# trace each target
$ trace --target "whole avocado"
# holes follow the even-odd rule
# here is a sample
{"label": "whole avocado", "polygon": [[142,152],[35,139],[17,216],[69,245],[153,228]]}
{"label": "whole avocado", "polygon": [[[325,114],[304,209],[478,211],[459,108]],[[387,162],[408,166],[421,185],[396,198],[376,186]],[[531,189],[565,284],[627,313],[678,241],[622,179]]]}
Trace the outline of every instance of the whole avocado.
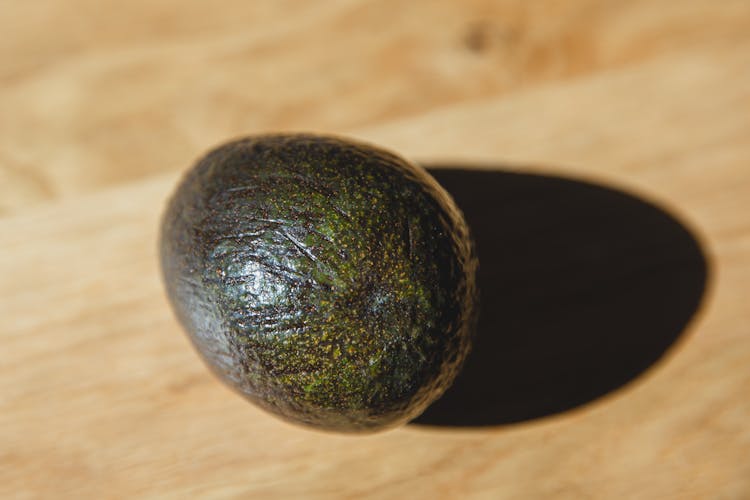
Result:
{"label": "whole avocado", "polygon": [[241,138],[210,151],[185,175],[169,203],[162,221],[160,247],[163,276],[172,306],[194,345],[216,375],[257,405],[288,420],[324,429],[348,432],[378,430],[402,424],[417,416],[450,386],[469,351],[477,314],[476,270],[478,265],[467,225],[451,198],[426,171],[382,149],[340,138],[298,134],[278,134]]}

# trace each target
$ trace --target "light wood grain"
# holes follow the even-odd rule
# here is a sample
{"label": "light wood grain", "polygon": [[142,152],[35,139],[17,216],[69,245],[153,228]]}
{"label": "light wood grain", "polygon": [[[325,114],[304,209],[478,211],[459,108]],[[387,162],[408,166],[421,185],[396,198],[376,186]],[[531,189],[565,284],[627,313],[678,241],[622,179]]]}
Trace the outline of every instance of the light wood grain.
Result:
{"label": "light wood grain", "polygon": [[[311,3],[300,0],[269,2],[134,1],[108,8],[105,2],[78,0],[4,0],[0,6],[0,87],[0,210],[8,211],[31,202],[76,194],[169,170],[185,168],[199,151],[233,136],[257,131],[298,129],[347,133],[400,118],[417,116],[445,106],[471,102],[481,108],[484,98],[515,98],[515,92],[601,74],[667,56],[659,63],[670,65],[672,57],[704,50],[708,59],[749,40],[750,8],[745,0],[725,0],[720,7],[708,0],[607,2],[595,0],[521,2],[476,0],[420,2],[344,0]],[[546,122],[540,107],[530,116],[506,115],[507,125],[532,140],[535,126]],[[595,113],[615,121],[596,100],[555,103],[576,115]],[[642,106],[654,115],[660,107],[640,92],[622,105]],[[702,76],[700,70],[687,74],[665,69],[673,82]],[[454,137],[470,136],[464,123]],[[496,124],[486,124],[479,129],[492,133]],[[704,90],[719,95],[726,89],[715,87]]]}
{"label": "light wood grain", "polygon": [[[509,2],[402,2],[338,1],[228,2],[224,8],[199,2],[137,1],[111,5],[82,1],[0,2],[0,210],[0,497],[61,498],[203,497],[304,498],[750,498],[750,11],[748,2]],[[204,149],[233,135],[270,129],[306,129],[345,133],[390,147],[417,160],[456,160],[578,177],[620,187],[657,201],[683,219],[697,233],[711,261],[711,280],[703,306],[678,345],[658,365],[625,388],[577,410],[538,421],[480,430],[432,429],[411,426],[367,437],[337,436],[289,426],[245,403],[209,375],[179,330],[163,296],[156,259],[156,231],[161,210],[180,173]]]}

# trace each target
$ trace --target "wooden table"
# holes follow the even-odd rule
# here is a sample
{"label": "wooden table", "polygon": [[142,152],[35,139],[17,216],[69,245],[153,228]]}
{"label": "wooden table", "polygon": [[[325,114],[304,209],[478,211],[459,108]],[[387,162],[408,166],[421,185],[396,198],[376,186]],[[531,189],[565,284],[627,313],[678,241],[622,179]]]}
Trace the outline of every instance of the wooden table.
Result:
{"label": "wooden table", "polygon": [[[0,498],[276,498],[750,498],[750,4],[746,1],[439,1],[353,0],[260,2],[4,0],[0,3],[0,456]],[[454,417],[368,436],[330,435],[287,425],[244,402],[209,375],[181,333],[163,295],[156,258],[157,227],[161,210],[181,171],[206,149],[232,136],[270,130],[304,130],[344,134],[380,144],[425,163],[548,176],[616,188],[637,204],[647,199],[685,227],[705,256],[706,287],[691,291],[695,303],[664,357],[621,387],[574,409],[535,419],[544,412],[472,423],[471,409],[453,408]],[[566,316],[548,302],[538,308],[550,327],[623,284],[616,280],[567,298]],[[537,350],[562,367],[566,356],[541,343]],[[571,341],[576,363],[599,351]],[[553,185],[552,192],[530,191],[531,200],[565,199]],[[582,226],[560,219],[557,236]],[[561,287],[554,273],[538,283]],[[651,279],[659,268],[643,268],[639,276]],[[667,287],[656,302],[681,292]],[[598,245],[597,232],[587,231],[587,242]],[[565,268],[563,277],[575,281],[575,269]],[[518,209],[525,201],[519,194],[509,208]],[[583,214],[599,213],[595,202]]]}

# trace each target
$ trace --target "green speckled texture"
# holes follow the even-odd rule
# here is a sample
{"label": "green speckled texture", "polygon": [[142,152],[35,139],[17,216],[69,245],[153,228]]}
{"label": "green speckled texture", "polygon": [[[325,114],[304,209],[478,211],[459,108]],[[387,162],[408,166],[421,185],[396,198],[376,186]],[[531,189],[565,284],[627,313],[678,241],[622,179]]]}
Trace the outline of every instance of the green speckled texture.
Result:
{"label": "green speckled texture", "polygon": [[476,258],[464,218],[444,190],[422,169],[378,148],[337,138],[295,134],[255,136],[231,142],[208,153],[187,173],[168,205],[161,229],[161,261],[168,294],[181,323],[212,370],[246,397],[267,410],[295,422],[336,431],[373,431],[402,424],[418,415],[451,384],[469,350],[477,313]]}

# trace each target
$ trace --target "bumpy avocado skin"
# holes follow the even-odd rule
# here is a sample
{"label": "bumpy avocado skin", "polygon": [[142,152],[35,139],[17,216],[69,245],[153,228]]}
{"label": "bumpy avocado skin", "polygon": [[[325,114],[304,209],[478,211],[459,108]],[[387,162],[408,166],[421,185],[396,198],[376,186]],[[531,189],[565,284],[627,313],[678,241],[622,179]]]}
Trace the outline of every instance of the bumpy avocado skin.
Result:
{"label": "bumpy avocado skin", "polygon": [[256,404],[291,421],[335,431],[373,431],[399,425],[417,416],[451,384],[470,348],[477,313],[476,258],[467,227],[459,210],[441,187],[424,170],[380,149],[337,138],[295,134],[255,136],[234,141],[212,150],[185,175],[169,203],[162,222],[160,248],[163,274],[169,298],[178,318],[205,361],[218,376]]}

